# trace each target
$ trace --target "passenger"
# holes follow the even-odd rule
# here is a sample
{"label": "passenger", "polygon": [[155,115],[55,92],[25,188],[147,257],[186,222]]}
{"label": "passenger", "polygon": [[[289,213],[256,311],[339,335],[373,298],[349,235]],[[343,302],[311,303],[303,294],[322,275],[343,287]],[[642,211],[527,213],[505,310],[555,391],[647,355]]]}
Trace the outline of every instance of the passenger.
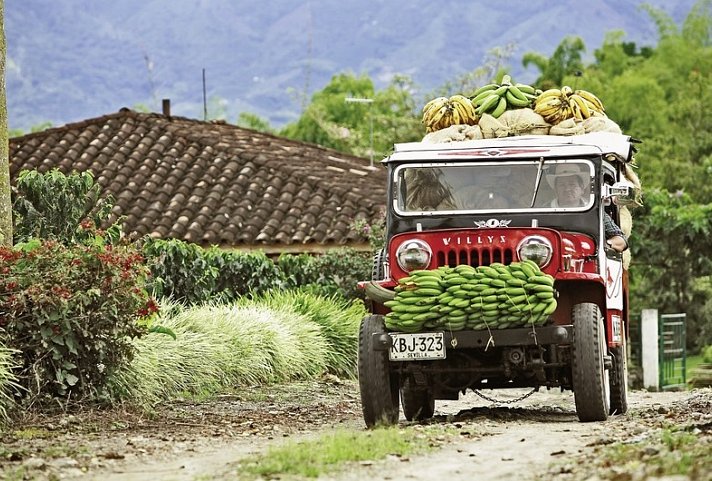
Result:
{"label": "passenger", "polygon": [[[547,175],[547,180],[555,193],[556,197],[551,203],[551,207],[570,207],[586,205],[585,197],[586,191],[586,185],[590,182],[590,178],[588,174],[580,170],[578,166],[573,164],[557,164],[554,175]],[[604,213],[604,228],[608,246],[620,252],[625,251],[628,247],[628,243],[624,234],[620,228],[613,220],[608,213]]]}

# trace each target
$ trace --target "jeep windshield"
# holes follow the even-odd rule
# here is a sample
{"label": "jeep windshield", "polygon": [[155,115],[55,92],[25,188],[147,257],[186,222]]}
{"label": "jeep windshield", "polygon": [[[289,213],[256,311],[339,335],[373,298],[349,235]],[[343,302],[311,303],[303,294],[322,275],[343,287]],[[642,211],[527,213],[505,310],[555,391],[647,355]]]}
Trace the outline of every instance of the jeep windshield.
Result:
{"label": "jeep windshield", "polygon": [[423,162],[399,165],[394,171],[395,192],[394,205],[395,211],[401,215],[442,215],[485,212],[581,212],[591,208],[594,201],[594,190],[592,186],[594,167],[590,161],[583,159],[551,160],[534,159],[526,161],[433,163]]}

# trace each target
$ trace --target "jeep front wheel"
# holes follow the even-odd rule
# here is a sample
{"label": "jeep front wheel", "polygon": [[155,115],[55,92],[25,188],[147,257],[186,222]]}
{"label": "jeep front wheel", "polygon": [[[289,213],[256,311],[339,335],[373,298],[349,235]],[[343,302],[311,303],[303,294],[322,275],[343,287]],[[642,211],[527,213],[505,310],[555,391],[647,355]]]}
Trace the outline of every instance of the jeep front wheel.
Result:
{"label": "jeep front wheel", "polygon": [[627,361],[627,348],[625,340],[625,336],[623,336],[623,342],[620,346],[610,349],[613,363],[610,373],[610,387],[611,391],[610,402],[610,414],[622,414],[626,413],[628,409],[627,396],[628,384]]}
{"label": "jeep front wheel", "polygon": [[593,303],[581,303],[573,306],[572,313],[572,319],[574,328],[572,366],[572,379],[576,409],[579,420],[583,422],[594,421],[602,421],[608,419],[610,387],[609,377],[606,371],[605,361],[607,356],[607,346],[603,319],[597,305]]}
{"label": "jeep front wheel", "polygon": [[372,341],[374,333],[385,333],[383,315],[367,315],[361,322],[359,337],[358,362],[358,373],[362,410],[365,423],[369,428],[378,425],[392,425],[398,423],[399,409],[399,383],[397,375],[391,372],[388,357],[388,352],[383,350],[374,350]]}

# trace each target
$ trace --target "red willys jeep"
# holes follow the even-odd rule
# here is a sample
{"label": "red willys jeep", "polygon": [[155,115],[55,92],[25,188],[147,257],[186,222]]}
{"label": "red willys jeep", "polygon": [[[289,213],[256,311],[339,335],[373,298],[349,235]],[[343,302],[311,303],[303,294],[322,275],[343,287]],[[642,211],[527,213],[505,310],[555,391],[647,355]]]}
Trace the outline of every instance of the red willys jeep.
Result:
{"label": "red willys jeep", "polygon": [[[371,310],[360,327],[358,371],[363,414],[367,426],[398,423],[400,400],[406,420],[432,418],[436,399],[455,400],[467,390],[552,387],[573,391],[578,418],[582,421],[600,421],[627,410],[626,341],[628,321],[627,275],[621,254],[605,243],[604,215],[618,222],[623,207],[634,202],[635,188],[625,177],[625,167],[632,159],[634,139],[609,132],[576,136],[526,136],[436,144],[418,143],[396,144],[394,153],[382,161],[389,171],[385,247],[375,256],[372,280],[362,282]],[[560,207],[556,200],[555,175],[562,172],[579,177],[583,194],[579,205]]]}

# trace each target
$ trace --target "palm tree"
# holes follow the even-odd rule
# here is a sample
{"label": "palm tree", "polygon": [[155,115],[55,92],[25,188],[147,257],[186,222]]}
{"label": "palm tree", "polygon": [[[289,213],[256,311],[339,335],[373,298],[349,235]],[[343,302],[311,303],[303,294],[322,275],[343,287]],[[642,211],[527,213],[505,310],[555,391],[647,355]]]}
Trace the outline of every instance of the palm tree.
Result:
{"label": "palm tree", "polygon": [[540,70],[540,76],[535,83],[538,87],[544,90],[554,87],[558,87],[562,85],[564,77],[568,75],[573,75],[583,70],[582,53],[585,52],[585,46],[583,41],[580,37],[574,36],[567,36],[557,47],[549,59],[541,54],[534,52],[528,52],[523,55],[522,62],[525,68],[532,64]]}

